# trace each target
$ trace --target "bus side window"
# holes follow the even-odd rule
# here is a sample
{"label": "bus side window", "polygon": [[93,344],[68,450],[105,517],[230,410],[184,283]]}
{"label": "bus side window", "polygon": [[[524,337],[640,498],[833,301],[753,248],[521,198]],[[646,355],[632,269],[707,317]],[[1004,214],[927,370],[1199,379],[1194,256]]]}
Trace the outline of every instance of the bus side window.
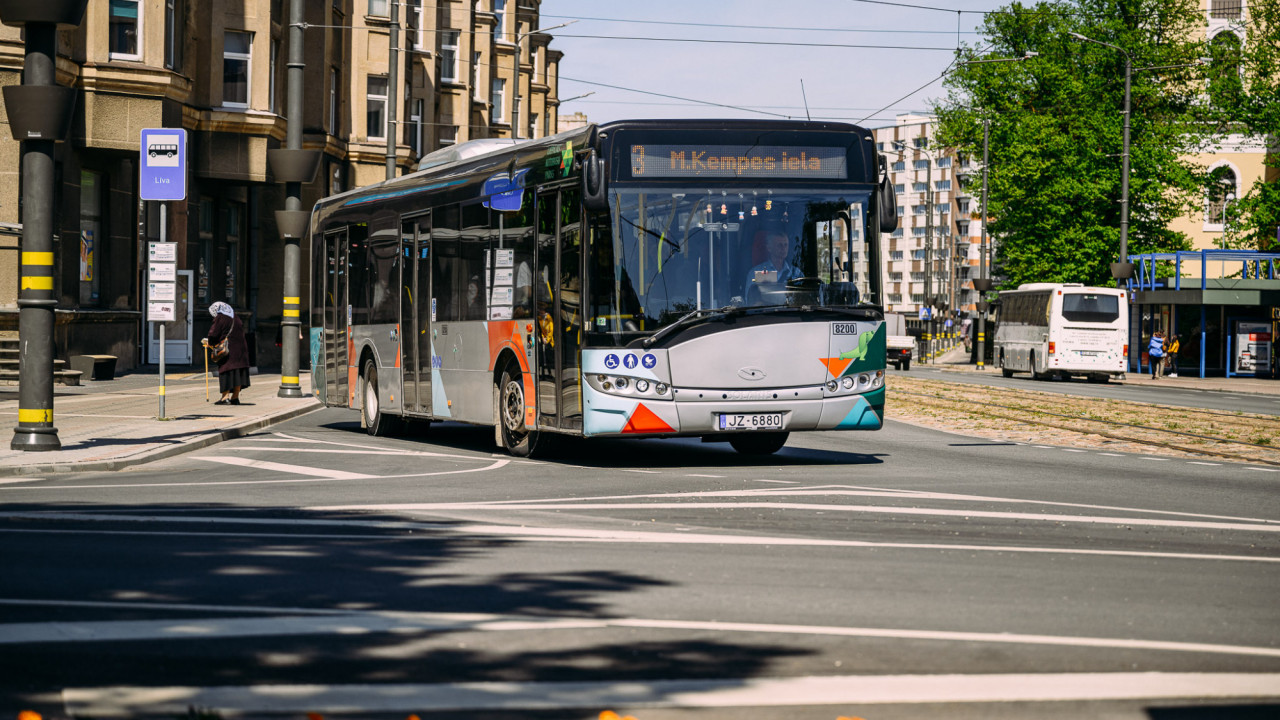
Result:
{"label": "bus side window", "polygon": [[347,263],[348,302],[351,308],[350,321],[351,325],[362,325],[369,323],[369,311],[367,287],[369,283],[370,261],[367,242],[368,230],[367,224],[361,223],[349,226],[348,233],[349,241]]}
{"label": "bus side window", "polygon": [[399,297],[396,291],[399,275],[399,239],[393,228],[376,231],[369,240],[368,261],[368,277],[366,287],[368,295],[369,323],[396,323],[399,304]]}
{"label": "bus side window", "polygon": [[459,213],[456,205],[447,205],[433,212],[433,219],[431,237],[432,297],[435,302],[435,320],[448,321],[457,319],[453,314],[456,305],[453,301],[457,289],[454,283],[454,267],[458,260],[459,250]]}

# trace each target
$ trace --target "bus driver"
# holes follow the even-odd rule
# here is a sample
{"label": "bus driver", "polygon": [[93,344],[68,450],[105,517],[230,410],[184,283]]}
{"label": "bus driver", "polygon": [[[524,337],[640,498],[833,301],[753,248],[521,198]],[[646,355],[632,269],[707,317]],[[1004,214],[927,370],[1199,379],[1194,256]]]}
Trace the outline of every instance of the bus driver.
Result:
{"label": "bus driver", "polygon": [[746,286],[748,293],[754,283],[782,283],[802,276],[801,272],[787,260],[790,248],[790,244],[786,235],[776,230],[771,230],[766,233],[765,240],[769,258],[752,268],[749,274]]}

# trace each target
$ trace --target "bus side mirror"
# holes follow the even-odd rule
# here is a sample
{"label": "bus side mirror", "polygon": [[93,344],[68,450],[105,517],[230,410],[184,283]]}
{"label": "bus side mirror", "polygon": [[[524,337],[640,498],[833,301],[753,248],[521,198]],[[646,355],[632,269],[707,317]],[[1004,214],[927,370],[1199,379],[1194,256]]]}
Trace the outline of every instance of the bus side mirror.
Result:
{"label": "bus side mirror", "polygon": [[589,210],[594,211],[607,210],[608,206],[605,177],[605,166],[604,159],[598,156],[593,148],[585,159],[582,174],[582,189],[584,206]]}
{"label": "bus side mirror", "polygon": [[878,190],[878,202],[877,211],[879,223],[880,232],[892,232],[898,228],[898,222],[896,202],[896,191],[890,180],[887,161],[884,155],[879,155],[879,161],[881,178]]}

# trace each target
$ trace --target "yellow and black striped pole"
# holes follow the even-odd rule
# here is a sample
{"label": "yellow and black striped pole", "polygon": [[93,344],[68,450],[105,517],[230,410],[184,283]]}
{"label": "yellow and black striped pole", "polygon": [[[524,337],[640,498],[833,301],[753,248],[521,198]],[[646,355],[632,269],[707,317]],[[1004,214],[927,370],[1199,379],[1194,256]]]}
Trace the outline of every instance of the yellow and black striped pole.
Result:
{"label": "yellow and black striped pole", "polygon": [[[23,215],[19,292],[18,296],[20,353],[18,425],[10,449],[25,451],[49,451],[62,449],[53,420],[54,311],[57,304],[55,292],[54,237],[55,169],[53,155],[57,133],[46,119],[47,128],[27,129],[25,137],[14,137],[21,141],[21,164]],[[25,29],[25,57],[23,87],[54,86],[57,27],[53,22],[29,22]],[[19,130],[11,123],[15,136]]]}
{"label": "yellow and black striped pole", "polygon": [[300,296],[284,296],[283,301],[281,336],[282,336],[282,368],[281,383],[277,397],[301,397],[299,369],[300,365],[300,349],[301,309]]}

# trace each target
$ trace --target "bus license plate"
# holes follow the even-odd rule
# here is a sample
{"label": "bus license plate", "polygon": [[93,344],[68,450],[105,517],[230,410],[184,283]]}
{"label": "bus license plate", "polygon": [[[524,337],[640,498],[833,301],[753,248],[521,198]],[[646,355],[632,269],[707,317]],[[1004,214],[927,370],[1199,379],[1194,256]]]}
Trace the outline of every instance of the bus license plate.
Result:
{"label": "bus license plate", "polygon": [[763,414],[719,414],[719,430],[726,431],[753,430],[781,430],[784,416],[780,413],[767,413]]}

